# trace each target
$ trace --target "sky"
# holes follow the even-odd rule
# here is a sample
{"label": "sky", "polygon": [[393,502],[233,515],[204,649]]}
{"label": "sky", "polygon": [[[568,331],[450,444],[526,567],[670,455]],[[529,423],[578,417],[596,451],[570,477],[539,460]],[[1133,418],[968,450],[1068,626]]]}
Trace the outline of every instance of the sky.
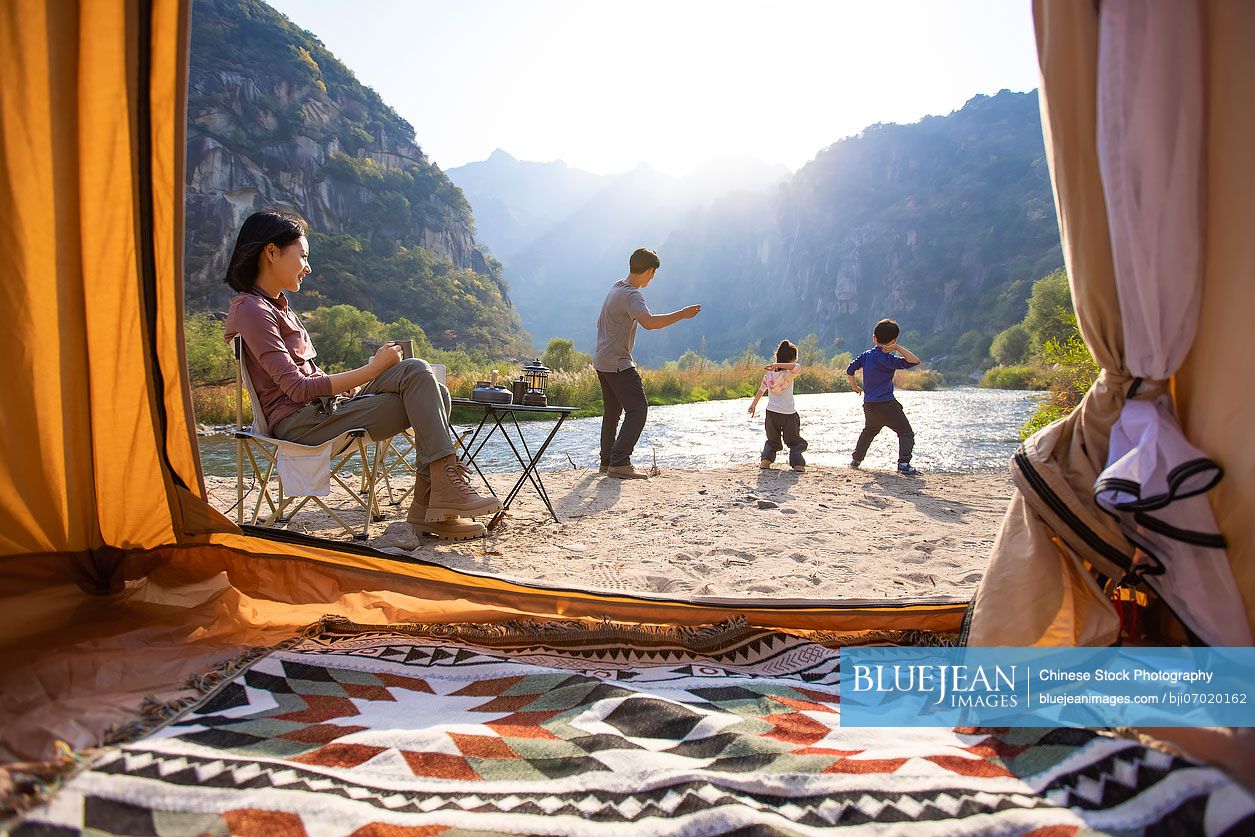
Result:
{"label": "sky", "polygon": [[635,0],[629,3],[606,0],[268,0],[272,6],[309,31],[416,128],[418,144],[444,170],[485,158],[498,147],[523,160],[558,161],[599,174],[627,171],[641,164],[681,176],[715,159],[750,157],[796,170],[829,145],[878,122],[908,122],[955,111],[974,95],[1035,89],[1038,77],[1029,0],[757,0]]}

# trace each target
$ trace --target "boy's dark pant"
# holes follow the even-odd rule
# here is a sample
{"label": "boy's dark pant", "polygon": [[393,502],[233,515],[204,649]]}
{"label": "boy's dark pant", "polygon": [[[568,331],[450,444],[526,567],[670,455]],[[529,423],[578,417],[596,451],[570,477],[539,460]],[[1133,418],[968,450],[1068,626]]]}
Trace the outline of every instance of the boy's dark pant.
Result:
{"label": "boy's dark pant", "polygon": [[807,441],[800,436],[800,416],[796,413],[784,414],[766,410],[765,415],[765,427],[767,439],[760,458],[769,462],[774,462],[777,454],[786,444],[789,448],[789,466],[806,465],[803,453],[808,447]]}
{"label": "boy's dark pant", "polygon": [[862,462],[871,443],[882,428],[887,427],[897,433],[899,441],[899,463],[909,464],[912,457],[914,441],[913,430],[900,403],[896,399],[882,402],[865,402],[863,406],[865,414],[865,427],[861,433],[852,456],[853,462]]}
{"label": "boy's dark pant", "polygon": [[[616,372],[597,372],[603,394],[604,410],[600,447],[600,465],[621,466],[630,464],[630,457],[646,423],[648,404],[644,393],[642,380],[636,368],[632,367]],[[618,428],[619,417],[624,416],[622,428]]]}

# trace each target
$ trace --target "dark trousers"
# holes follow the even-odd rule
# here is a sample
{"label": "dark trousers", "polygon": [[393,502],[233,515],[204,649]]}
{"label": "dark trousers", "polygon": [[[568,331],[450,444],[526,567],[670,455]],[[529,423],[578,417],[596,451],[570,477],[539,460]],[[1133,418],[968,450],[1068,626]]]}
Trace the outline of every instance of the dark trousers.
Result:
{"label": "dark trousers", "polygon": [[895,400],[880,402],[865,402],[863,406],[865,417],[865,426],[860,435],[852,456],[853,462],[862,462],[871,443],[882,428],[887,427],[897,433],[899,441],[899,463],[909,463],[912,457],[914,442],[913,430],[900,403]]}
{"label": "dark trousers", "polygon": [[787,445],[789,449],[789,466],[806,465],[803,453],[808,447],[808,442],[800,436],[800,417],[797,413],[785,414],[766,410],[765,415],[765,428],[767,439],[760,458],[769,462],[774,462],[777,454]]}
{"label": "dark trousers", "polygon": [[[603,393],[604,410],[600,446],[600,465],[617,466],[628,465],[633,451],[645,425],[648,406],[644,392],[642,380],[636,368],[632,367],[618,372],[597,372]],[[622,428],[618,426],[621,415],[623,419]]]}

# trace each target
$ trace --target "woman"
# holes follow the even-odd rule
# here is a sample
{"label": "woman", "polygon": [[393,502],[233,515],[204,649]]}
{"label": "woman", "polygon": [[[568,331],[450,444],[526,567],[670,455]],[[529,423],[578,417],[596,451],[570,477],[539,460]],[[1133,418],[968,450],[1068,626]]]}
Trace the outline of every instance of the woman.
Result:
{"label": "woman", "polygon": [[[496,513],[501,507],[497,498],[480,496],[470,485],[466,471],[457,458],[448,432],[449,392],[436,379],[428,362],[417,359],[403,360],[401,349],[392,343],[381,347],[364,367],[329,375],[315,365],[316,352],[305,329],[284,294],[297,291],[310,271],[304,222],[291,215],[267,211],[252,214],[240,229],[225,280],[238,293],[231,300],[226,323],[226,337],[243,336],[246,367],[261,410],[274,437],[309,445],[322,444],[353,428],[365,428],[373,440],[387,439],[408,427],[413,427],[419,474],[407,519],[418,535],[427,534],[460,541],[484,535],[484,525],[465,518]],[[331,397],[336,393],[355,396],[335,403]]]}

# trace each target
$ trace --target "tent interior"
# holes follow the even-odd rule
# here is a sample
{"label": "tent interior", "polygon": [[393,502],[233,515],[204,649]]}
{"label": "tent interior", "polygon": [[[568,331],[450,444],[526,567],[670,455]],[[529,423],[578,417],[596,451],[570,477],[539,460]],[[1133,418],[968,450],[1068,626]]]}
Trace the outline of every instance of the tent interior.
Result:
{"label": "tent interior", "polygon": [[[966,618],[968,642],[985,645],[1109,645],[1120,641],[1115,610],[1095,578],[1102,570],[1017,493],[986,577],[974,601],[843,601],[780,605],[745,600],[697,601],[552,589],[403,560],[371,550],[240,529],[208,504],[198,454],[182,339],[183,175],[189,0],[145,0],[126,3],[6,3],[0,11],[0,301],[11,322],[0,339],[6,389],[0,420],[0,761],[50,759],[61,741],[73,751],[96,747],[109,729],[137,717],[145,705],[185,698],[187,680],[251,649],[274,646],[332,614],[362,625],[497,623],[567,620],[674,628],[743,619],[751,626],[810,637],[893,637],[907,643],[912,632],[958,634]],[[1198,90],[1183,93],[1200,128],[1195,188],[1198,197],[1196,327],[1170,333],[1173,312],[1146,315],[1165,341],[1192,334],[1164,388],[1185,437],[1223,469],[1224,477],[1203,496],[1227,545],[1228,589],[1198,582],[1191,594],[1204,602],[1237,596],[1246,634],[1255,623],[1255,452],[1248,424],[1255,405],[1241,339],[1252,309],[1255,170],[1255,6],[1236,0],[1184,4],[1198,19]],[[1099,76],[1111,53],[1094,2],[1035,2],[1042,81],[1043,120],[1070,281],[1083,333],[1107,372],[1053,443],[1061,480],[1130,556],[1141,547],[1122,538],[1121,525],[1098,512],[1091,487],[1107,461],[1107,437],[1125,402],[1131,373],[1120,318],[1132,302],[1115,278],[1119,261],[1104,194],[1098,144]],[[1212,761],[1255,788],[1249,730],[1157,730],[1195,758]],[[1154,96],[1129,78],[1131,97]],[[1165,628],[1161,642],[1182,641],[1182,634]]]}

